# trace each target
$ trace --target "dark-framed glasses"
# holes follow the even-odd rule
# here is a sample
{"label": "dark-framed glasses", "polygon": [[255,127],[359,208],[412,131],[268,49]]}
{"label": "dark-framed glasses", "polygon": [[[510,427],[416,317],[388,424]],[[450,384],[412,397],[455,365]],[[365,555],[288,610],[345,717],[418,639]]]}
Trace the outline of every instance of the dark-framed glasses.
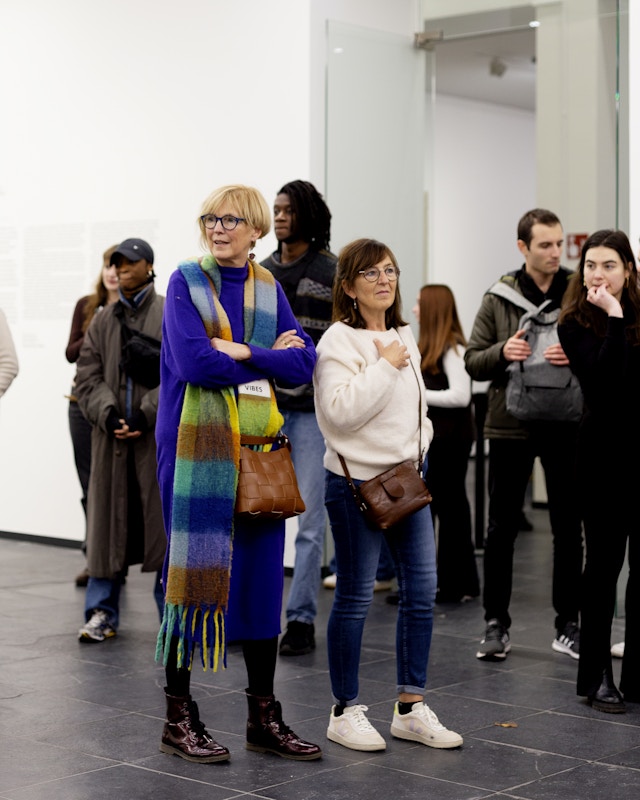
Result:
{"label": "dark-framed glasses", "polygon": [[394,266],[389,266],[381,270],[376,267],[372,267],[365,270],[359,270],[358,274],[363,275],[366,281],[371,283],[379,281],[381,275],[384,274],[389,281],[393,282],[397,280],[401,270]]}
{"label": "dark-framed glasses", "polygon": [[223,228],[228,231],[234,230],[240,222],[246,221],[245,219],[230,215],[226,215],[219,217],[213,214],[208,214],[200,217],[201,220],[205,228],[210,230],[214,229],[217,223],[220,222]]}

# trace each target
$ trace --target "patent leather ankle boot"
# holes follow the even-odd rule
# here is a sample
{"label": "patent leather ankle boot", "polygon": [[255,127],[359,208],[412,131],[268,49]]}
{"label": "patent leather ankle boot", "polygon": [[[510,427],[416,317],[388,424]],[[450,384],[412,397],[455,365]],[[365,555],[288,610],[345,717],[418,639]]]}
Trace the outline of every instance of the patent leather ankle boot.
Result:
{"label": "patent leather ankle boot", "polygon": [[270,752],[285,758],[296,760],[313,760],[321,757],[322,753],[319,746],[301,739],[284,723],[280,704],[273,695],[266,697],[261,697],[250,694],[247,690],[247,696],[249,712],[247,724],[247,749],[259,752]]}
{"label": "patent leather ankle boot", "polygon": [[589,693],[588,700],[592,707],[600,711],[608,713],[625,713],[626,709],[623,697],[616,687],[613,678],[612,673],[610,669],[605,669],[602,676],[602,680],[598,688],[593,692]]}
{"label": "patent leather ankle boot", "polygon": [[167,718],[164,726],[160,748],[163,753],[174,754],[188,761],[203,763],[209,763],[229,760],[230,754],[228,749],[214,741],[200,720],[197,704],[192,700],[190,695],[179,697],[169,695],[165,689],[167,701]]}

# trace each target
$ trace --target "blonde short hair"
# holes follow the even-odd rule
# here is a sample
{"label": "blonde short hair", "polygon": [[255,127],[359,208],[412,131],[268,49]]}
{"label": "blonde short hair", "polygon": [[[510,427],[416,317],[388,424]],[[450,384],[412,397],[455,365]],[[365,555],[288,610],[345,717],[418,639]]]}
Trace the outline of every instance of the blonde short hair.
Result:
{"label": "blonde short hair", "polygon": [[[250,227],[259,229],[261,233],[258,238],[262,238],[269,233],[271,226],[271,214],[269,206],[261,193],[253,187],[242,185],[226,185],[215,190],[206,198],[201,207],[201,216],[212,214],[216,215],[219,210],[223,205],[228,204],[235,210],[238,216],[243,218]],[[200,241],[204,249],[208,250],[208,242],[204,225],[200,217],[198,223],[200,230]]]}

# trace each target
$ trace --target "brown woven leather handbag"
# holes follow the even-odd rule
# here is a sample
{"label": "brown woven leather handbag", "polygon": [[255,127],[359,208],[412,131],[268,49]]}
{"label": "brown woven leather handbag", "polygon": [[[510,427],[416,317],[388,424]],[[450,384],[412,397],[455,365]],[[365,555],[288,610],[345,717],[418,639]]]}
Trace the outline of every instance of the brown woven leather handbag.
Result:
{"label": "brown woven leather handbag", "polygon": [[[302,514],[305,510],[305,505],[301,497],[291,457],[291,444],[289,438],[282,433],[275,437],[263,437],[241,436],[240,465],[236,497],[235,516],[245,519],[284,519]],[[278,448],[267,451],[253,450],[253,445],[275,444]]]}

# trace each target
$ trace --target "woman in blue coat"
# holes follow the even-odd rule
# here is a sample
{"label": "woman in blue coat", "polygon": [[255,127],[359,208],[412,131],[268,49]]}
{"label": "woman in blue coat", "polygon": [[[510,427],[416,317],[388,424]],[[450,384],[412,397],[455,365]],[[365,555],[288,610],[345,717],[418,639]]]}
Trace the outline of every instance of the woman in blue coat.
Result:
{"label": "woman in blue coat", "polygon": [[208,255],[181,263],[169,279],[164,316],[160,401],[156,432],[158,448],[158,473],[165,525],[169,541],[164,571],[165,615],[158,639],[158,655],[165,662],[168,711],[160,749],[194,762],[228,761],[229,750],[212,739],[199,719],[197,706],[190,696],[190,671],[197,648],[204,668],[226,665],[226,642],[240,642],[247,670],[249,714],[247,729],[247,748],[299,760],[320,758],[320,748],[297,737],[284,723],[273,689],[283,590],[284,521],[240,521],[234,518],[240,435],[275,436],[283,423],[273,392],[273,381],[295,386],[311,380],[316,357],[313,343],[297,322],[281,288],[269,272],[254,261],[251,249],[270,229],[270,211],[263,196],[254,188],[236,185],[219,188],[205,200],[199,222],[202,243]]}

